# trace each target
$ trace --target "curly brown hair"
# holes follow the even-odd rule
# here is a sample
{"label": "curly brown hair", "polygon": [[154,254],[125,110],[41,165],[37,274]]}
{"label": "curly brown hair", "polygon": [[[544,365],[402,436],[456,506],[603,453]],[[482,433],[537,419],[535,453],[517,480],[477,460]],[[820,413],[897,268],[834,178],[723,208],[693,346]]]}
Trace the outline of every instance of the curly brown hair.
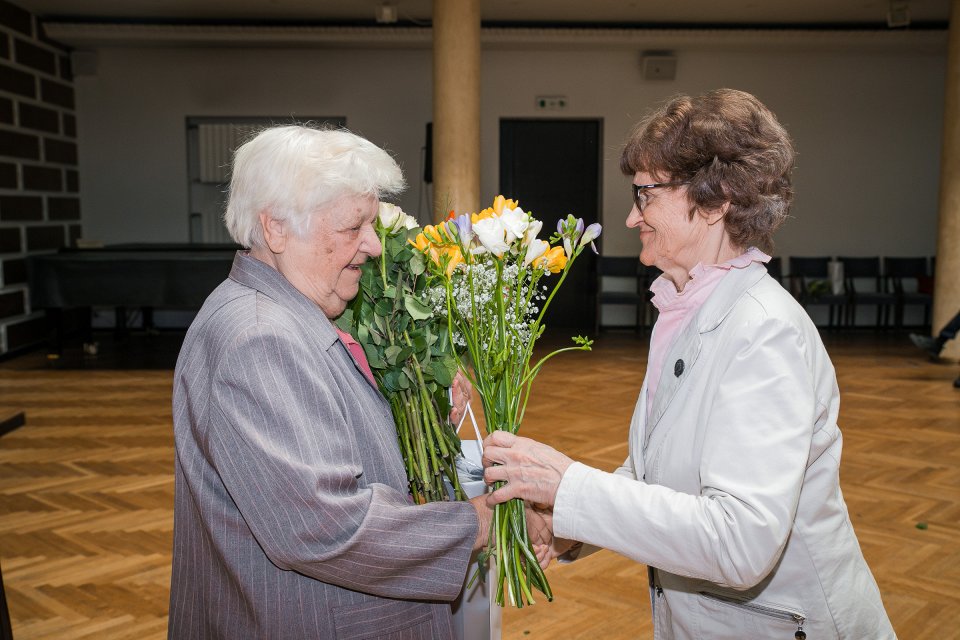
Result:
{"label": "curly brown hair", "polygon": [[724,223],[733,243],[743,250],[753,245],[769,253],[773,248],[772,235],[786,219],[793,195],[791,179],[795,153],[789,136],[771,111],[752,94],[732,89],[718,89],[696,97],[678,96],[644,118],[634,129],[623,150],[620,162],[621,169],[627,176],[643,170],[659,180],[688,182],[688,196],[692,204],[691,219],[698,209],[711,210],[730,202]]}

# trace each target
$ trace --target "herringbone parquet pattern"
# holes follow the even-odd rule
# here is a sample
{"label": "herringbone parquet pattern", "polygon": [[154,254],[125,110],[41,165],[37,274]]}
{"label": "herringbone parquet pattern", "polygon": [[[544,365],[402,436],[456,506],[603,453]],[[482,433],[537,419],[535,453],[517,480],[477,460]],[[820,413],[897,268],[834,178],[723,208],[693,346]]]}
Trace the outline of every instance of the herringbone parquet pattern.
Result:
{"label": "herringbone parquet pattern", "polygon": [[[31,369],[12,360],[0,372],[0,415],[25,409],[28,424],[0,438],[0,560],[16,639],[152,639],[165,637],[172,525],[173,467],[169,371],[66,371]],[[958,637],[960,626],[960,392],[950,386],[958,367],[928,362],[900,337],[842,336],[829,340],[843,395],[840,421],[846,437],[841,482],[864,552],[878,580],[894,626],[902,639]],[[575,354],[552,362],[538,380],[523,433],[548,442],[585,463],[612,470],[625,456],[626,430],[645,364],[646,345],[633,337],[604,336],[592,354]],[[557,600],[504,614],[504,638],[651,638],[644,567],[606,551],[567,566],[552,566],[548,572]]]}

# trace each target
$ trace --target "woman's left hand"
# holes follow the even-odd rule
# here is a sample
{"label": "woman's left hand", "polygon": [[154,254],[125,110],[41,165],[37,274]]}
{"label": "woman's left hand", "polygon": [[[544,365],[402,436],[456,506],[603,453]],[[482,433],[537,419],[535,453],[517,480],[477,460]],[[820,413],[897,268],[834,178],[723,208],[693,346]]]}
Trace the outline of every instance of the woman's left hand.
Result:
{"label": "woman's left hand", "polygon": [[451,385],[452,395],[452,405],[449,416],[451,422],[456,426],[459,424],[465,412],[472,395],[472,385],[463,373],[459,369]]}
{"label": "woman's left hand", "polygon": [[559,485],[565,471],[572,464],[573,460],[549,446],[528,438],[519,437],[505,431],[495,431],[484,440],[483,447],[484,480],[488,485],[500,481],[507,484],[487,495],[487,504],[492,505],[505,502],[513,498],[519,498],[550,507],[554,505]]}

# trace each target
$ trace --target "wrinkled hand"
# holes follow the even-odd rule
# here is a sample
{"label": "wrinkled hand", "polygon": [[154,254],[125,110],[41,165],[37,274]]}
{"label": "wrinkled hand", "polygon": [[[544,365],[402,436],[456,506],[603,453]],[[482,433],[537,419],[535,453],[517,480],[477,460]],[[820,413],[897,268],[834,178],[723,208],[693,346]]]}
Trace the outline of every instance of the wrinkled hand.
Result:
{"label": "wrinkled hand", "polygon": [[546,569],[550,562],[570,550],[577,542],[554,536],[552,523],[553,511],[544,505],[527,502],[525,511],[527,523],[528,534],[533,545],[534,551],[541,568]]}
{"label": "wrinkled hand", "polygon": [[552,530],[552,512],[541,505],[536,505],[528,502],[525,506],[525,513],[528,535],[538,561],[542,569],[546,569],[553,557],[550,553],[554,538]]}
{"label": "wrinkled hand", "polygon": [[504,431],[495,431],[484,440],[483,447],[484,480],[488,485],[499,481],[507,483],[502,487],[486,495],[489,506],[505,502],[513,498],[521,498],[550,508],[554,505],[558,488],[563,475],[573,460],[551,447],[528,438],[520,437]]}
{"label": "wrinkled hand", "polygon": [[449,417],[450,421],[456,426],[459,424],[466,410],[466,407],[472,396],[472,385],[463,373],[459,369],[451,385],[452,393],[452,405]]}

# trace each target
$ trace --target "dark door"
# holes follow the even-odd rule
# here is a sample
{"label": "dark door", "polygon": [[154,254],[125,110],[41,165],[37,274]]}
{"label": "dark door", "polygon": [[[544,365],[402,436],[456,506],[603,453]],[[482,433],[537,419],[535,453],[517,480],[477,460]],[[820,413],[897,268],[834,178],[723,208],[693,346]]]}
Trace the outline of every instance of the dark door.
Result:
{"label": "dark door", "polygon": [[[601,209],[600,186],[602,163],[601,145],[602,120],[560,120],[502,119],[500,123],[500,194],[519,201],[521,207],[543,222],[540,238],[546,240],[556,229],[557,221],[569,214],[583,218],[586,224],[598,221]],[[545,320],[548,327],[574,330],[586,335],[592,334],[595,323],[595,256],[588,248],[578,259],[551,305]],[[559,276],[550,276],[546,286],[554,286]]]}

